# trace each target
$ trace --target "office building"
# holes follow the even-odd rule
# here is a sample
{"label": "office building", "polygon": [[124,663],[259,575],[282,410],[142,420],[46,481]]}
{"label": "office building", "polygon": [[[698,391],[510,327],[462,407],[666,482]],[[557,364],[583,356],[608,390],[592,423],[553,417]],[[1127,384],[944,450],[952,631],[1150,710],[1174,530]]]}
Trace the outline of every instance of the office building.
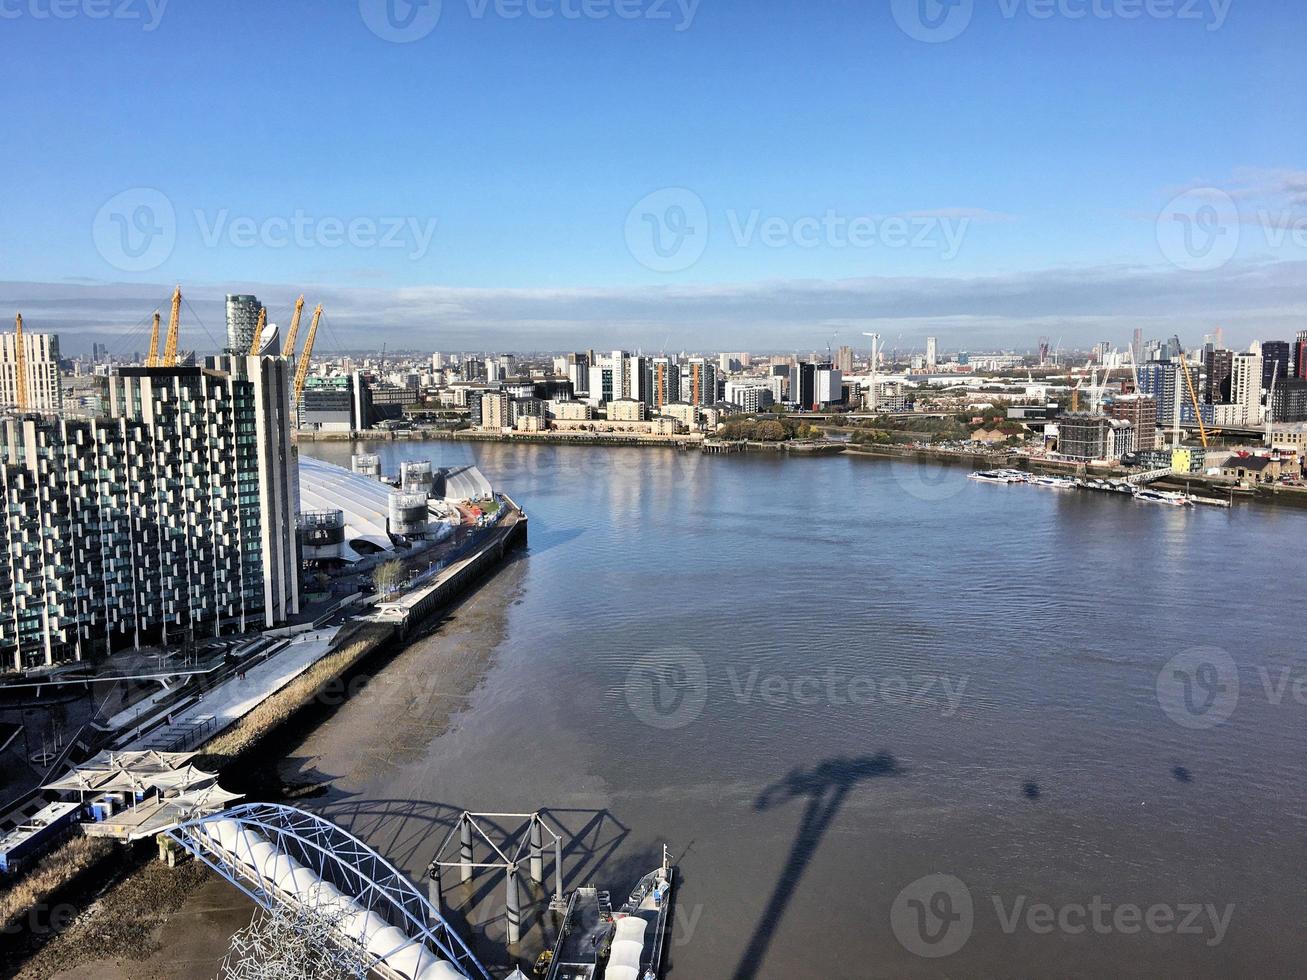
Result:
{"label": "office building", "polygon": [[110,379],[108,415],[92,419],[13,414],[0,419],[0,488],[13,519],[0,529],[5,546],[0,568],[0,662],[19,670],[107,655],[117,649],[274,625],[299,611],[296,517],[299,505],[297,456],[290,440],[290,379],[286,360],[235,357],[214,359],[204,368],[121,368]]}
{"label": "office building", "polygon": [[1297,335],[1293,347],[1293,376],[1299,378],[1307,378],[1307,331],[1300,331]]}
{"label": "office building", "polygon": [[226,299],[226,329],[227,345],[226,349],[229,354],[242,355],[248,354],[252,346],[261,308],[257,297],[250,295],[241,295],[227,294]]}
{"label": "office building", "polygon": [[1307,379],[1297,378],[1288,378],[1276,382],[1271,395],[1270,420],[1274,422],[1283,422],[1287,423],[1307,421]]}
{"label": "office building", "polygon": [[1269,391],[1273,383],[1292,376],[1292,347],[1287,341],[1262,341],[1260,345],[1262,358],[1262,390]]}
{"label": "office building", "polygon": [[[59,340],[57,335],[23,332],[22,347],[27,410],[41,412],[60,412],[63,406],[62,384],[59,368]],[[18,403],[19,386],[17,332],[0,335],[0,407],[15,407]]]}
{"label": "office building", "polygon": [[746,413],[756,413],[770,409],[775,400],[772,383],[767,380],[756,379],[738,382],[728,381],[725,386],[725,401]]}
{"label": "office building", "polygon": [[1205,373],[1204,390],[1204,400],[1210,404],[1228,404],[1231,399],[1231,375],[1234,355],[1232,351],[1213,347],[1209,347],[1204,353],[1204,369]]}

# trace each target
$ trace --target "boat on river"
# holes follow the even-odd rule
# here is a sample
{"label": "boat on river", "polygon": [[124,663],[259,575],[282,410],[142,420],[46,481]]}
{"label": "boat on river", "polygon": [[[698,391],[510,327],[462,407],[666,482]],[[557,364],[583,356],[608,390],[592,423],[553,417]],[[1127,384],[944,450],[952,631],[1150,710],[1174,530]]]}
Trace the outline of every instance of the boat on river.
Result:
{"label": "boat on river", "polygon": [[546,980],[661,980],[664,963],[668,922],[673,896],[674,869],[665,846],[662,865],[640,879],[619,909],[613,910],[610,893],[591,886],[578,888],[571,897],[559,938],[547,962]]}

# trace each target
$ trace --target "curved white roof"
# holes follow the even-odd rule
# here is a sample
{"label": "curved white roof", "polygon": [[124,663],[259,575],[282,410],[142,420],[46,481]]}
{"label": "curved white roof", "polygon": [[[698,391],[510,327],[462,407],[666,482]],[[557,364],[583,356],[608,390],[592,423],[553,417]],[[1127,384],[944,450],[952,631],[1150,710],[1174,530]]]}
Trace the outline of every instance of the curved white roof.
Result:
{"label": "curved white roof", "polygon": [[492,490],[491,484],[475,465],[451,468],[445,471],[446,487],[444,497],[446,501],[457,501],[481,499],[491,496]]}
{"label": "curved white roof", "polygon": [[347,548],[350,542],[361,540],[386,550],[393,550],[393,544],[387,531],[388,504],[391,488],[375,479],[301,453],[299,466],[300,507],[303,512],[343,510],[346,526],[347,559],[358,556],[360,552]]}

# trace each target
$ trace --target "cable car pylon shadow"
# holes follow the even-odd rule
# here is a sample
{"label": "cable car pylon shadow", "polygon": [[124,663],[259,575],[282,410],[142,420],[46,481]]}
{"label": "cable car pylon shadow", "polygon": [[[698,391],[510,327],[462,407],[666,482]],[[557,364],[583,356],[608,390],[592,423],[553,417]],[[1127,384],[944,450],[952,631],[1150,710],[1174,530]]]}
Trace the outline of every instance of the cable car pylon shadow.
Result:
{"label": "cable car pylon shadow", "polygon": [[763,914],[732,976],[732,980],[753,980],[765,958],[768,948],[807,867],[852,789],[858,784],[872,778],[903,775],[904,771],[891,753],[883,751],[873,756],[841,757],[826,760],[810,769],[796,769],[764,790],[754,804],[755,811],[766,811],[797,798],[806,798],[808,802],[787,861]]}

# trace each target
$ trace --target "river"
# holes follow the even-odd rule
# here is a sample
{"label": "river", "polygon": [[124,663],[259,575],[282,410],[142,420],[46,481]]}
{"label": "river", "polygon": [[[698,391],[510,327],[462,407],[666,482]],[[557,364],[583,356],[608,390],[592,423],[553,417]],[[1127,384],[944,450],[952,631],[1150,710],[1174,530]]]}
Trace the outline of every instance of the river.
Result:
{"label": "river", "polygon": [[[442,625],[387,666],[375,684],[292,749],[283,775],[325,787],[309,804],[357,831],[411,873],[425,867],[458,811],[548,810],[569,833],[568,874],[620,892],[669,844],[681,871],[669,976],[681,980],[1030,975],[1198,976],[1299,974],[1307,949],[1303,928],[1307,673],[1300,635],[1307,514],[1264,507],[1174,509],[1110,495],[978,484],[958,468],[844,456],[804,459],[609,448],[387,442],[303,445],[301,451],[347,465],[350,451],[379,451],[387,473],[406,457],[477,465],[530,514],[530,548]],[[479,683],[445,690],[431,665],[452,660],[479,670]],[[460,699],[451,729],[423,722],[442,698]]]}

